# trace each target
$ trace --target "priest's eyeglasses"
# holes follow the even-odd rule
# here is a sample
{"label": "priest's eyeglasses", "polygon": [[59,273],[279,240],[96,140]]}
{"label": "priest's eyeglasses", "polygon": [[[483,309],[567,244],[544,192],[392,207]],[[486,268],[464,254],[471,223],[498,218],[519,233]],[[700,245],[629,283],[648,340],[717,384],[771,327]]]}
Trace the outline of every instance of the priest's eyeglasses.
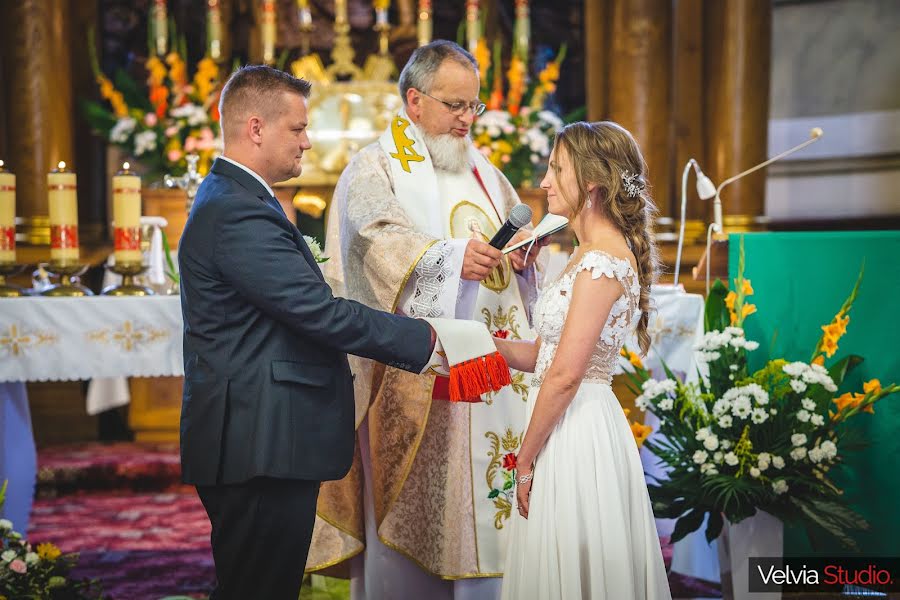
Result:
{"label": "priest's eyeglasses", "polygon": [[418,89],[420,93],[445,105],[454,116],[462,116],[470,111],[476,116],[481,115],[485,110],[486,106],[484,103],[475,101],[469,102],[460,101],[451,103],[432,96]]}

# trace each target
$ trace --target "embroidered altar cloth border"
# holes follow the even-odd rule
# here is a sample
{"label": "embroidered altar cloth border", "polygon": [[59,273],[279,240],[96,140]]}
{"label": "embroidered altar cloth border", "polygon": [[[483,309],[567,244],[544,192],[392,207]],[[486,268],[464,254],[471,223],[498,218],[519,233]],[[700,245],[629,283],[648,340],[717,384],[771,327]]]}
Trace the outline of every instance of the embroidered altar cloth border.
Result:
{"label": "embroidered altar cloth border", "polygon": [[101,297],[65,298],[35,297],[0,299],[0,382],[19,381],[56,381],[128,376],[149,377],[183,375],[182,320],[179,296],[124,297]]}

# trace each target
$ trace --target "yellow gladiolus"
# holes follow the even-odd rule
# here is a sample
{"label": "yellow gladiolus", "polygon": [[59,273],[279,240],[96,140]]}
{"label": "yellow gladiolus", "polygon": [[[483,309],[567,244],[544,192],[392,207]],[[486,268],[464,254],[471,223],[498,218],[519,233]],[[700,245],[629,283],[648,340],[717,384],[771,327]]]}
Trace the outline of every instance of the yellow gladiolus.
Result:
{"label": "yellow gladiolus", "polygon": [[36,549],[38,555],[41,559],[48,560],[56,560],[61,554],[61,550],[52,543],[46,542],[38,545]]}
{"label": "yellow gladiolus", "polygon": [[643,369],[644,367],[641,360],[639,355],[633,352],[629,352],[629,361],[635,368]]}
{"label": "yellow gladiolus", "polygon": [[816,364],[820,366],[824,366],[824,355],[820,354],[813,359],[812,364]]}
{"label": "yellow gladiolus", "polygon": [[727,307],[730,311],[734,311],[734,305],[738,295],[733,291],[729,291],[725,299],[725,303]]}
{"label": "yellow gladiolus", "polygon": [[638,447],[641,447],[644,442],[652,431],[653,427],[636,422],[632,422],[630,427]]}
{"label": "yellow gladiolus", "polygon": [[742,286],[742,292],[744,296],[754,295],[754,292],[749,279],[744,279]]}
{"label": "yellow gladiolus", "polygon": [[487,73],[491,63],[490,51],[484,38],[480,38],[477,43],[474,53],[474,56],[478,64],[480,80],[483,82],[487,80]]}
{"label": "yellow gladiolus", "polygon": [[748,316],[757,312],[756,306],[752,304],[746,304],[742,306],[742,320]]}
{"label": "yellow gladiolus", "polygon": [[863,389],[866,394],[872,393],[877,394],[881,392],[882,388],[879,379],[873,379],[863,384]]}
{"label": "yellow gladiolus", "polygon": [[821,342],[821,350],[830,358],[834,355],[838,348],[837,339],[833,337],[826,334],[823,338]]}

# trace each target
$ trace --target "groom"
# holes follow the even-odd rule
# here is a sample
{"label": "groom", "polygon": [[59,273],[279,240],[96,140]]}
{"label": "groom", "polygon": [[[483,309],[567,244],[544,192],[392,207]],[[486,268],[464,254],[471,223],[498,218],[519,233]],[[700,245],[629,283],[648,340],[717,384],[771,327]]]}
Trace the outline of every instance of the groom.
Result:
{"label": "groom", "polygon": [[373,310],[355,302],[334,297],[299,231],[287,219],[270,186],[300,174],[302,153],[311,147],[306,130],[310,83],[266,66],[248,66],[232,74],[219,99],[225,150],[199,189],[179,247],[184,333],[185,380],[181,421],[181,456],[184,482],[195,485],[212,525],[211,539],[218,583],[212,599],[297,600],[312,533],[320,481],[343,478],[350,465],[354,449],[354,408],[352,378],[345,352],[366,357],[412,372],[422,372],[434,347],[434,334],[428,323]]}

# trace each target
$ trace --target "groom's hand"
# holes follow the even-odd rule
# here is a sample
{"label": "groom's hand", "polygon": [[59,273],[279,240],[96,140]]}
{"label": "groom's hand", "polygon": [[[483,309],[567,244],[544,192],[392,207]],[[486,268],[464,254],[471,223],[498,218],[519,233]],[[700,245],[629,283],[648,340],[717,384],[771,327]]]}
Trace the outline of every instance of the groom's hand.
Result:
{"label": "groom's hand", "polygon": [[492,270],[500,264],[502,254],[499,250],[480,240],[474,239],[470,239],[465,250],[461,275],[462,279],[476,281],[482,281],[488,277]]}

